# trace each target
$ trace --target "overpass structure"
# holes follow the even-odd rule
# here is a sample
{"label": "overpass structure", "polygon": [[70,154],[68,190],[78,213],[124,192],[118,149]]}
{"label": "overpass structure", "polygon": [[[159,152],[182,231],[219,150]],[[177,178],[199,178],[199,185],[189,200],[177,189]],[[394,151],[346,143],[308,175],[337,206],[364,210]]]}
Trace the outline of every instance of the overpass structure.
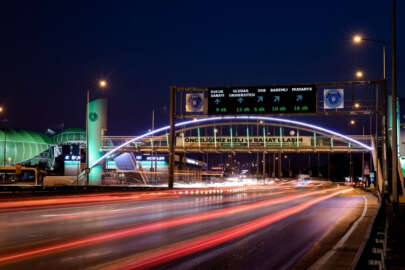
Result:
{"label": "overpass structure", "polygon": [[[346,152],[372,152],[374,148],[374,137],[370,135],[355,135],[347,136],[337,132],[302,122],[294,121],[287,123],[280,118],[271,118],[264,120],[255,120],[255,116],[248,119],[233,119],[213,119],[207,118],[202,122],[194,120],[191,124],[176,128],[175,152],[200,153],[204,152],[215,153],[231,152],[236,153],[273,152]],[[128,136],[104,136],[101,151],[118,153],[125,152],[136,152],[141,153],[146,152],[167,153],[169,149],[169,134],[167,130],[159,132],[150,132],[140,138]]]}

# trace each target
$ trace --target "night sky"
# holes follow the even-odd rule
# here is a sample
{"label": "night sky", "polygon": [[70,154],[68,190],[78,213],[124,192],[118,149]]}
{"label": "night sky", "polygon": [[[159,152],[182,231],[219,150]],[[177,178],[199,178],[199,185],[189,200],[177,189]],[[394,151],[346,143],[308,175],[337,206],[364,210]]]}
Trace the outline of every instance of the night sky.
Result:
{"label": "night sky", "polygon": [[[380,47],[370,43],[357,46],[350,41],[355,32],[371,38],[385,40],[390,48],[391,36],[391,1],[352,0],[342,1],[218,1],[7,1],[15,4],[2,4],[0,22],[2,26],[0,58],[0,102],[5,108],[1,126],[44,131],[48,128],[85,126],[85,90],[90,87],[93,97],[106,96],[109,100],[109,134],[120,135],[134,135],[150,127],[152,107],[158,108],[157,122],[161,124],[168,122],[168,113],[162,109],[168,104],[169,85],[248,85],[302,82],[353,80],[356,69],[364,70],[366,79],[380,79],[381,61]],[[405,13],[405,2],[398,1],[398,63],[399,93],[405,84],[403,64],[405,60],[405,21],[402,17]],[[108,80],[109,86],[104,93],[97,89],[97,81],[102,78]]]}

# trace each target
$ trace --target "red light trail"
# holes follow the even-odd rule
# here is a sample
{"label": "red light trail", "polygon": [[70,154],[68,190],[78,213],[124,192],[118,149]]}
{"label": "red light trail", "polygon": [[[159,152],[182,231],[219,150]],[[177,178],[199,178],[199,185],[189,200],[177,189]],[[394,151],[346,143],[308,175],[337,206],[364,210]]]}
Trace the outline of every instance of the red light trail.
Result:
{"label": "red light trail", "polygon": [[[182,225],[194,223],[217,218],[225,216],[252,210],[257,208],[279,203],[290,201],[305,197],[317,195],[339,189],[337,188],[314,191],[301,194],[269,199],[253,203],[214,210],[208,212],[193,214],[186,216],[169,219],[152,223],[119,230],[107,233],[103,233],[63,243],[54,244],[44,247],[39,247],[24,251],[17,252],[9,254],[0,255],[0,263],[5,263],[11,261],[28,258],[27,257],[44,255],[52,252],[56,252],[85,246],[118,239],[140,235],[146,233],[170,228]],[[327,195],[320,198],[325,198],[335,196],[344,190],[340,190],[331,195]],[[316,199],[311,201],[316,201]]]}
{"label": "red light trail", "polygon": [[310,200],[303,203],[277,212],[236,226],[199,237],[164,247],[160,249],[148,252],[140,253],[131,259],[112,265],[105,267],[104,270],[113,270],[146,269],[169,262],[174,260],[218,245],[223,243],[245,235],[254,231],[262,228],[290,216],[298,213],[320,202],[345,192],[341,190],[334,193]]}
{"label": "red light trail", "polygon": [[[241,198],[227,198],[225,199],[221,199],[196,202],[182,202],[167,204],[163,206],[162,205],[150,206],[140,206],[135,208],[115,210],[113,212],[106,210],[83,214],[84,213],[72,214],[68,214],[61,216],[51,217],[42,219],[38,219],[27,221],[13,222],[9,222],[0,224],[0,229],[4,229],[12,227],[31,225],[41,224],[69,220],[86,218],[95,217],[110,216],[123,214],[144,212],[156,209],[162,209],[160,208],[168,209],[177,208],[182,206],[193,205],[193,206],[210,205],[220,202],[224,203],[227,202],[241,201]],[[268,196],[269,195],[276,195],[290,193],[295,191],[288,188],[282,188],[286,191],[264,193],[259,195],[253,195],[246,198],[249,199]]]}

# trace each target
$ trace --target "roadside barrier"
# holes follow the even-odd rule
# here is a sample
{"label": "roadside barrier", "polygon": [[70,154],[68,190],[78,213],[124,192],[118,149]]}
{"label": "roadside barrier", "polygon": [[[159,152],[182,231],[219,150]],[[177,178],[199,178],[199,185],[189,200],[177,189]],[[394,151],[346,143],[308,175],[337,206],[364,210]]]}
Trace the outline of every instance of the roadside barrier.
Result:
{"label": "roadside barrier", "polygon": [[379,210],[377,215],[373,222],[371,230],[369,234],[368,238],[364,244],[364,247],[359,260],[353,269],[363,270],[364,269],[372,269],[385,270],[386,268],[385,262],[387,247],[387,237],[388,223],[385,208],[384,201],[379,206]]}

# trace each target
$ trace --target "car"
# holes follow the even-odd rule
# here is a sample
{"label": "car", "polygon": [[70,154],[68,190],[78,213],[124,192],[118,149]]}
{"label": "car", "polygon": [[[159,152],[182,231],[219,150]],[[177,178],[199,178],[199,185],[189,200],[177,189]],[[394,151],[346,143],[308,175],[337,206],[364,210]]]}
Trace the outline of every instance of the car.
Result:
{"label": "car", "polygon": [[298,180],[299,181],[303,181],[305,182],[311,180],[311,176],[307,174],[300,174],[297,176]]}

